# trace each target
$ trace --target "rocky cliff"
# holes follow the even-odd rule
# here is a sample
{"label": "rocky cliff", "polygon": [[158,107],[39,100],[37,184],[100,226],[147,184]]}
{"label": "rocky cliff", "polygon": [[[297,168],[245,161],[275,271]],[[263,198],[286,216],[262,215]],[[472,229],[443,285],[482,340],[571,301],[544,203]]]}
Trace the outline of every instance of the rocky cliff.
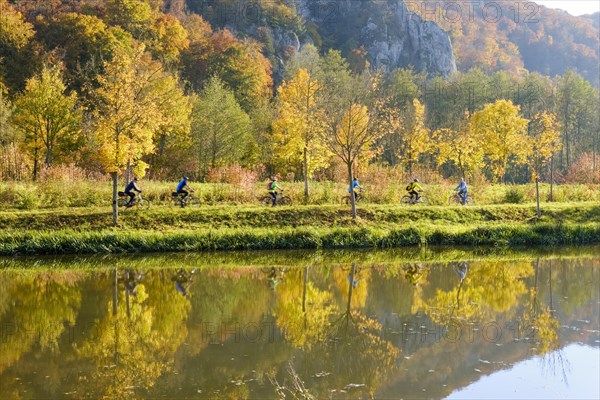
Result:
{"label": "rocky cliff", "polygon": [[367,56],[372,66],[388,69],[412,66],[418,71],[427,71],[430,76],[437,75],[445,76],[457,70],[449,35],[433,22],[424,20],[416,14],[409,12],[403,0],[297,0],[297,8],[306,26],[314,25],[321,41],[327,46],[340,49],[345,53],[362,46],[368,51]]}
{"label": "rocky cliff", "polygon": [[[298,47],[305,43],[313,43],[322,50],[337,49],[346,57],[357,49],[366,54],[366,59],[372,67],[389,69],[412,66],[416,71],[427,71],[430,76],[440,75],[445,76],[456,70],[456,66],[449,35],[433,22],[423,20],[419,15],[409,12],[403,0],[215,0],[187,0],[188,9],[201,15],[215,27],[225,27],[243,35],[253,36],[265,44],[266,55],[273,60],[276,74],[280,62],[285,56],[286,47]],[[171,4],[182,1],[171,0]]]}

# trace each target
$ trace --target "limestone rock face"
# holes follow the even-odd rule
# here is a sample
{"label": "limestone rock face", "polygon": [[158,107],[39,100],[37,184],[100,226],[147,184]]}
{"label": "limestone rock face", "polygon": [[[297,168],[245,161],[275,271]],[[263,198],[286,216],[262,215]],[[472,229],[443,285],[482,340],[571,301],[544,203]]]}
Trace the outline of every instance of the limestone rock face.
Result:
{"label": "limestone rock face", "polygon": [[321,37],[333,38],[333,48],[348,50],[362,46],[367,50],[372,66],[387,69],[412,66],[417,71],[427,71],[430,76],[447,76],[457,69],[449,35],[433,22],[424,20],[416,14],[410,12],[403,0],[297,0],[297,9],[306,24],[315,24]]}

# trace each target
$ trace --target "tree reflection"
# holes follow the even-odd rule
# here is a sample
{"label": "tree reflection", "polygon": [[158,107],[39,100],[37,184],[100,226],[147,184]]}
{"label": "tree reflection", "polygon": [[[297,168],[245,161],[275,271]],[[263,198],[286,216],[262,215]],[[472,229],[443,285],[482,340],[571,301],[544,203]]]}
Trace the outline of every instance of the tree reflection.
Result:
{"label": "tree reflection", "polygon": [[120,289],[118,270],[116,269],[111,275],[113,295],[111,301],[107,302],[105,316],[94,324],[96,337],[86,339],[79,350],[80,356],[92,359],[96,368],[86,380],[85,391],[113,398],[133,398],[152,386],[159,376],[172,368],[174,353],[186,336],[185,320],[189,307],[189,301],[172,290],[170,281],[160,274],[156,276],[145,276],[142,282],[140,272],[126,270],[122,276],[123,290]]}
{"label": "tree reflection", "polygon": [[[303,279],[306,290],[307,303],[305,317],[306,325],[298,324],[306,327],[291,337],[293,344],[302,346],[303,351],[291,369],[296,370],[302,382],[310,382],[318,398],[328,395],[330,389],[337,388],[341,390],[364,391],[372,395],[394,369],[399,350],[383,337],[383,328],[377,320],[368,317],[353,308],[365,303],[368,290],[368,274],[354,264],[348,269],[338,268],[333,271],[334,281],[339,291],[345,287],[344,306],[334,301],[331,291],[318,290],[310,282]],[[296,293],[290,292],[289,297],[282,298],[279,308],[281,314],[278,318],[278,322],[299,322],[297,318],[302,318],[301,306]],[[290,385],[294,386],[294,380],[290,374]]]}
{"label": "tree reflection", "polygon": [[3,291],[6,302],[0,308],[2,312],[0,316],[3,328],[3,336],[0,342],[0,374],[16,362],[26,353],[35,349],[39,344],[39,350],[44,351],[59,352],[58,339],[65,331],[67,326],[74,326],[81,303],[81,293],[76,283],[81,279],[82,274],[78,272],[64,273],[47,273],[37,274],[24,272],[19,274],[13,274],[10,278],[6,275],[2,276]]}
{"label": "tree reflection", "polygon": [[[539,262],[539,258],[535,263],[535,271],[534,286],[530,288],[525,309],[521,317],[522,326],[526,329],[525,333],[529,336],[529,341],[535,345],[531,350],[533,354],[543,355],[557,349],[559,345],[558,335],[557,331],[560,325],[558,321],[554,316],[554,312],[550,306],[540,303],[538,296]],[[552,298],[551,291],[552,274],[550,272],[549,276],[550,298]]]}
{"label": "tree reflection", "polygon": [[309,349],[316,343],[323,340],[327,332],[331,317],[337,310],[332,293],[318,288],[308,280],[308,267],[302,270],[302,275],[298,269],[288,273],[287,278],[279,287],[274,311],[277,325],[285,334],[286,339],[295,346]]}
{"label": "tree reflection", "polygon": [[494,321],[498,313],[510,311],[514,312],[520,296],[527,292],[524,279],[534,273],[530,261],[522,261],[509,264],[504,262],[494,261],[471,262],[471,272],[467,274],[469,268],[467,263],[452,264],[457,276],[457,283],[451,290],[447,291],[436,289],[435,296],[425,302],[425,311],[436,324],[446,325],[452,322],[480,321],[484,319]]}

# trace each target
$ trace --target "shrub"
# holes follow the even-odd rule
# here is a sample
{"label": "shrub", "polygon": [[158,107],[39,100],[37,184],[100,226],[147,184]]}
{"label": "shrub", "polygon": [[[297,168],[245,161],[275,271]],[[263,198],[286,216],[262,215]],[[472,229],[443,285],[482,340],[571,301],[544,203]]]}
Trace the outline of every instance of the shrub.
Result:
{"label": "shrub", "polygon": [[525,196],[523,192],[514,187],[511,187],[505,192],[503,200],[504,203],[516,204],[520,204],[525,202]]}
{"label": "shrub", "polygon": [[25,209],[29,210],[32,209],[39,208],[42,204],[43,197],[38,191],[36,187],[21,187],[21,189],[15,192],[16,195],[14,200],[15,202],[15,207],[21,209]]}
{"label": "shrub", "polygon": [[[596,184],[600,184],[600,155],[592,152],[588,152],[582,154],[569,168],[568,174],[565,179],[567,183],[577,183]],[[594,157],[595,159],[595,171],[594,168]]]}

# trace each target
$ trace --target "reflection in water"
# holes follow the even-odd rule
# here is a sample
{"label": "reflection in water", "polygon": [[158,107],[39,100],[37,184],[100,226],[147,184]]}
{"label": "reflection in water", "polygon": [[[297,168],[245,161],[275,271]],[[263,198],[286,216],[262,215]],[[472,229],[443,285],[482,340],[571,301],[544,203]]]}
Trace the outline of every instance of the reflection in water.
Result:
{"label": "reflection in water", "polygon": [[185,297],[187,297],[189,293],[188,292],[190,287],[194,280],[194,276],[196,271],[195,269],[187,270],[180,268],[175,273],[171,278],[175,285],[175,289]]}
{"label": "reflection in water", "polygon": [[568,383],[573,362],[586,363],[589,359],[570,360],[561,350],[571,342],[600,347],[598,259],[546,260],[541,259],[504,261],[493,259],[454,262],[368,263],[355,256],[356,262],[323,265],[313,258],[300,267],[153,268],[152,258],[137,266],[129,260],[89,272],[77,269],[50,272],[15,268],[0,271],[0,322],[3,329],[0,344],[0,398],[98,397],[119,398],[264,398],[283,397],[322,398],[409,397],[443,397],[497,371],[508,371],[513,364],[536,357],[542,370]]}

